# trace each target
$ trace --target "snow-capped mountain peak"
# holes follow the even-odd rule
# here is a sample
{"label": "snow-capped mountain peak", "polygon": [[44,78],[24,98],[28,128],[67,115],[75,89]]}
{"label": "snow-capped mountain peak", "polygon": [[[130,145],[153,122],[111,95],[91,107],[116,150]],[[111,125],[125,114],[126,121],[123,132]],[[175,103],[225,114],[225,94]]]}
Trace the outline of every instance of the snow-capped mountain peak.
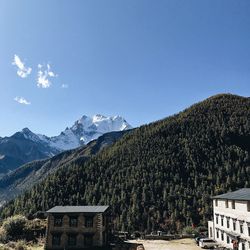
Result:
{"label": "snow-capped mountain peak", "polygon": [[25,137],[30,139],[34,141],[39,141],[45,143],[49,146],[57,150],[61,151],[75,148],[85,144],[97,138],[103,134],[114,131],[121,131],[126,130],[132,128],[123,117],[119,116],[120,115],[108,117],[100,114],[96,114],[95,116],[89,117],[85,115],[75,122],[72,127],[68,128],[68,127],[57,136],[49,137],[42,135],[38,135],[33,133],[27,128],[23,129],[22,132]]}

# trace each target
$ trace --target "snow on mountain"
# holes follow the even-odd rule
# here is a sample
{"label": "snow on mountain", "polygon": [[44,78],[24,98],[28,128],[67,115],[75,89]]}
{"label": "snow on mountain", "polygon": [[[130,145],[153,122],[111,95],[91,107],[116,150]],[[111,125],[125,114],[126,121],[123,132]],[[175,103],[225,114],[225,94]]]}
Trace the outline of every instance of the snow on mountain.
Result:
{"label": "snow on mountain", "polygon": [[86,144],[91,141],[106,133],[114,131],[121,131],[126,130],[132,128],[125,119],[120,116],[107,117],[99,114],[92,117],[84,116],[77,120],[71,128],[66,128],[61,134],[57,136],[49,137],[43,135],[35,134],[26,128],[22,131],[25,137],[37,142],[38,141],[42,142],[46,144],[51,147],[61,151],[75,148],[80,146]]}

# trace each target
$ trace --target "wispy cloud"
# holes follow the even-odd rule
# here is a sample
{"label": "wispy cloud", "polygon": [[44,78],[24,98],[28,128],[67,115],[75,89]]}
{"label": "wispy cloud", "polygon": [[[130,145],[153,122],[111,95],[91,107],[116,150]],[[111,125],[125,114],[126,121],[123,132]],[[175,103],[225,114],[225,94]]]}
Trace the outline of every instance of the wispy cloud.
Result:
{"label": "wispy cloud", "polygon": [[32,69],[31,67],[25,67],[25,64],[23,63],[18,55],[14,55],[14,59],[12,63],[13,65],[17,66],[17,75],[21,77],[21,78],[25,78],[31,73]]}
{"label": "wispy cloud", "polygon": [[20,104],[26,105],[30,105],[32,103],[28,101],[24,98],[22,97],[15,97],[14,100]]}
{"label": "wispy cloud", "polygon": [[43,65],[39,64],[38,65],[37,83],[37,86],[43,88],[48,88],[52,85],[51,84],[50,78],[57,77],[57,73],[56,75],[51,69],[51,66],[48,64],[46,65],[46,69],[44,69],[45,67]]}
{"label": "wispy cloud", "polygon": [[63,84],[62,83],[61,88],[67,89],[69,86],[68,84]]}

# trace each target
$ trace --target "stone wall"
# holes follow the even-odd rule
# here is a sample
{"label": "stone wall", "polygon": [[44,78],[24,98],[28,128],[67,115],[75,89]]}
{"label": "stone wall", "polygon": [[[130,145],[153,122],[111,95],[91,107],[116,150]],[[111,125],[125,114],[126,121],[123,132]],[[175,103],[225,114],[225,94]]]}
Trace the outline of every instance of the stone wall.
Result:
{"label": "stone wall", "polygon": [[[85,237],[88,237],[88,235],[93,235],[93,246],[102,246],[106,245],[107,241],[107,227],[105,224],[105,215],[101,213],[93,214],[79,213],[81,214],[60,214],[62,215],[54,214],[56,215],[49,214],[48,219],[48,223],[46,236],[46,240],[45,249],[49,250],[50,249],[81,249],[85,247]],[[73,234],[78,236],[76,236],[77,242],[75,246],[68,246],[68,236]],[[60,245],[54,247],[52,244],[53,233],[55,235],[60,235],[61,239]],[[78,220],[77,227],[73,227],[69,225],[70,220],[70,216],[78,216]],[[94,217],[93,218],[93,227],[85,227],[85,219],[90,216]],[[62,226],[54,226],[55,216],[62,216]]]}

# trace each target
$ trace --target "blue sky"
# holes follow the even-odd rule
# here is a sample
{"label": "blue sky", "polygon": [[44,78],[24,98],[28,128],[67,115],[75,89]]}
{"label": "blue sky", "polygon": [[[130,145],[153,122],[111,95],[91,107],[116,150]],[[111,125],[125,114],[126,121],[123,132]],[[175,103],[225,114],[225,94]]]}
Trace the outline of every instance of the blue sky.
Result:
{"label": "blue sky", "polygon": [[[138,0],[67,0],[35,0],[0,0],[0,29],[1,33],[0,46],[0,111],[1,115],[0,136],[10,135],[28,126],[32,131],[49,135],[56,135],[83,115],[93,115],[98,113],[106,115],[123,115],[132,126],[138,126],[176,113],[196,102],[218,93],[232,93],[250,97],[250,0],[233,0],[160,0],[156,1]],[[12,65],[15,54],[24,64],[19,75],[17,65]],[[40,84],[38,84],[38,74],[40,70]],[[21,105],[21,98],[25,99]]]}

